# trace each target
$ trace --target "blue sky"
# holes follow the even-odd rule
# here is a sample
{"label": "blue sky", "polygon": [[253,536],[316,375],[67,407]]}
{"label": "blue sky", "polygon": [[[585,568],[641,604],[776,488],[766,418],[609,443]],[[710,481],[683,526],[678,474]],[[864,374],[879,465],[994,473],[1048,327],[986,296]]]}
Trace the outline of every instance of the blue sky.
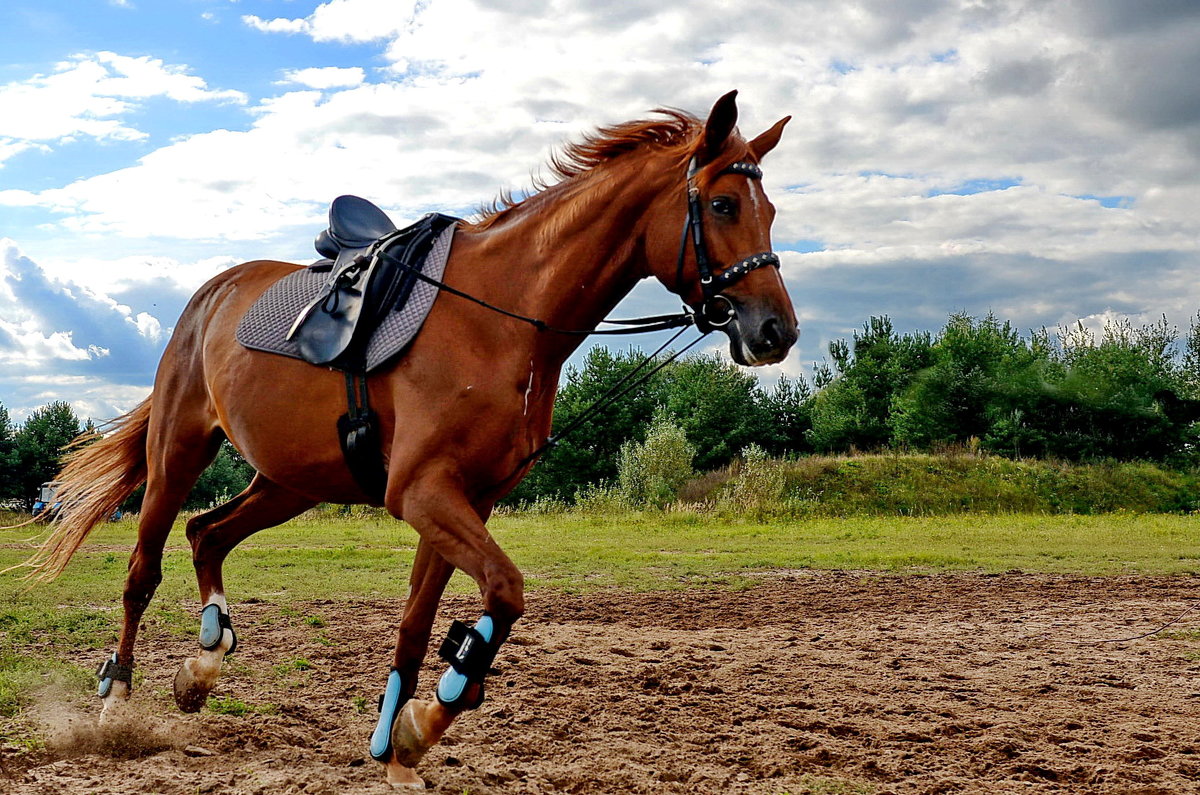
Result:
{"label": "blue sky", "polygon": [[[787,113],[796,117],[765,165],[765,186],[779,210],[774,237],[802,325],[802,341],[788,362],[759,372],[765,379],[800,373],[873,314],[890,314],[902,330],[940,328],[950,312],[996,313],[1023,328],[1166,316],[1184,329],[1200,307],[1200,219],[1200,6],[1166,0],[960,1],[946,0],[740,2],[732,18],[726,0],[633,0],[611,5],[582,0],[175,0],[7,0],[0,12],[0,400],[18,419],[52,399],[70,400],[82,415],[104,419],[131,407],[149,391],[157,358],[186,299],[203,281],[233,263],[263,257],[307,262],[329,199],[344,192],[371,197],[401,222],[433,209],[465,215],[504,188],[522,190],[556,146],[599,125],[636,117],[665,104],[703,113],[722,92],[739,88],[743,132],[753,136]],[[642,283],[619,312],[671,311],[676,303],[659,285]]]}

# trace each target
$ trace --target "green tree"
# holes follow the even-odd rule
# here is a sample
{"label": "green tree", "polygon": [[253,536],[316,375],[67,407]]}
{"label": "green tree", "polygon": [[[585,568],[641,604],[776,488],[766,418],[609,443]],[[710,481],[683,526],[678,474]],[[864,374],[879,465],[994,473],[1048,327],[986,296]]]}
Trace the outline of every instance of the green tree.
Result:
{"label": "green tree", "polygon": [[932,346],[930,366],[913,377],[911,387],[896,397],[891,422],[896,443],[918,447],[988,437],[998,416],[1028,408],[1012,398],[1026,393],[1012,388],[1032,377],[1037,378],[1036,355],[1009,323],[1000,321],[991,314],[978,321],[965,314],[954,314]]}
{"label": "green tree", "polygon": [[730,463],[746,445],[757,442],[766,445],[775,433],[766,395],[753,374],[714,355],[698,355],[678,361],[664,370],[658,392],[666,411],[684,432],[696,451],[695,466],[702,471],[709,471]]}
{"label": "green tree", "polygon": [[770,455],[779,456],[811,451],[810,432],[812,428],[813,393],[807,381],[802,376],[794,379],[783,376],[765,396],[763,405],[769,417],[771,432],[766,439],[757,441]]}
{"label": "green tree", "polygon": [[206,509],[225,502],[245,489],[254,475],[254,470],[228,440],[224,440],[213,463],[203,472],[190,493],[184,507],[190,509]]}
{"label": "green tree", "polygon": [[1036,429],[1045,440],[1044,447],[1027,452],[1076,459],[1114,458],[1182,461],[1196,450],[1195,411],[1177,411],[1178,395],[1190,392],[1186,349],[1182,365],[1176,361],[1175,347],[1176,333],[1164,320],[1135,328],[1128,320],[1107,322],[1099,343],[1082,324],[1060,333],[1059,373],[1046,383],[1042,402],[1026,416],[1026,425]]}
{"label": "green tree", "polygon": [[835,376],[829,381],[830,372],[814,373],[818,388],[828,383],[812,400],[810,441],[817,451],[843,451],[851,448],[876,449],[888,446],[893,442],[892,412],[896,397],[906,389],[918,372],[932,363],[931,339],[928,333],[898,335],[888,316],[871,317],[860,332],[855,331],[852,346],[841,340],[832,342],[829,348]]}
{"label": "green tree", "polygon": [[19,498],[27,510],[31,509],[41,483],[53,480],[61,468],[61,462],[66,448],[81,432],[80,421],[69,404],[62,401],[55,401],[34,411],[27,419],[15,436],[15,449],[17,464]]}
{"label": "green tree", "polygon": [[0,403],[0,502],[11,500],[21,497],[18,473],[18,464],[16,454],[16,432],[12,424],[8,410]]}
{"label": "green tree", "polygon": [[[614,480],[617,474],[617,457],[622,445],[630,439],[641,441],[656,407],[661,403],[659,376],[655,377],[623,397],[610,403],[584,421],[543,455],[528,475],[507,498],[505,502],[516,503],[544,498],[572,501],[578,490],[590,484]],[[553,433],[558,434],[579,417],[599,398],[636,368],[645,357],[636,349],[615,352],[597,345],[588,352],[581,367],[568,367],[555,401],[553,425]]]}
{"label": "green tree", "polygon": [[659,410],[653,419],[644,442],[628,441],[621,447],[618,459],[618,489],[624,499],[631,505],[662,507],[675,500],[682,485],[694,476],[693,463],[697,449],[688,439],[683,429],[665,411]]}

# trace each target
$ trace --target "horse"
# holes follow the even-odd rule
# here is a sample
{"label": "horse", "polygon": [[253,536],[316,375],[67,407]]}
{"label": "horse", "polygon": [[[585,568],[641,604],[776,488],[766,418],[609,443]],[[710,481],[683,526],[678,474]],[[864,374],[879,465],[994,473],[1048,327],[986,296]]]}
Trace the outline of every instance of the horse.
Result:
{"label": "horse", "polygon": [[[344,373],[239,345],[234,330],[249,307],[270,285],[302,266],[264,259],[231,267],[204,284],[189,301],[162,356],[149,398],[110,424],[109,433],[69,455],[60,476],[63,508],[52,533],[27,562],[34,581],[58,577],[86,536],[143,482],[145,493],[123,592],[123,622],[116,650],[99,669],[102,721],[130,697],[138,624],[161,579],[165,541],[191,488],[227,438],[256,471],[246,490],[185,524],[200,594],[200,651],[183,662],[173,682],[177,705],[189,713],[203,707],[236,640],[223,581],[222,563],[236,545],[257,531],[281,524],[322,502],[381,505],[420,536],[370,752],[394,788],[425,786],[414,768],[460,713],[480,706],[489,665],[524,610],[523,574],[486,530],[493,508],[527,472],[551,432],[553,404],[561,369],[584,337],[560,329],[594,329],[639,280],[653,277],[690,307],[701,331],[724,330],[734,362],[752,366],[781,362],[798,337],[797,320],[769,240],[775,210],[762,189],[759,163],[778,144],[789,116],[748,142],[737,130],[736,90],[718,99],[705,120],[678,109],[657,109],[652,117],[600,128],[550,157],[553,176],[519,201],[505,195],[471,221],[459,221],[443,276],[444,287],[410,348],[368,380],[368,401],[376,409],[387,483],[381,497],[369,495],[351,473],[333,426],[346,403]],[[438,603],[455,568],[475,579],[484,613],[472,627],[456,620],[439,654],[449,662],[430,701],[415,697]]]}

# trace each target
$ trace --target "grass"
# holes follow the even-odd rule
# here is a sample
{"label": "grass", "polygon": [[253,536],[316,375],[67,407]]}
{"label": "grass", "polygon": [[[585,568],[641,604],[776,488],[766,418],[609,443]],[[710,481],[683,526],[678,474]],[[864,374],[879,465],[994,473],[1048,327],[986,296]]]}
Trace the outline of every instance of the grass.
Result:
{"label": "grass", "polygon": [[[489,525],[495,537],[525,573],[528,589],[550,588],[579,592],[602,588],[671,589],[698,587],[742,588],[761,582],[763,572],[803,569],[851,569],[901,573],[956,571],[1171,575],[1200,573],[1200,519],[1180,514],[1040,515],[1036,514],[893,517],[864,516],[766,522],[724,517],[716,513],[680,510],[666,512],[515,514],[496,517]],[[25,735],[10,721],[32,690],[52,680],[81,695],[93,687],[92,670],[117,639],[125,564],[137,532],[129,519],[99,527],[62,577],[29,591],[13,572],[0,578],[0,739],[19,743]],[[347,517],[299,520],[258,534],[240,546],[229,559],[224,573],[234,603],[252,598],[279,605],[282,620],[319,630],[326,622],[304,602],[316,599],[403,598],[417,538],[407,525],[372,514]],[[144,620],[172,633],[194,636],[198,630],[196,581],[180,525],[172,536],[164,562],[164,580]],[[29,555],[29,546],[7,542],[0,533],[0,568],[15,564]],[[236,715],[268,708],[217,701],[216,710]],[[291,677],[312,666],[298,657],[284,664],[277,674]],[[457,573],[449,588],[458,593],[476,592],[475,583]]]}
{"label": "grass", "polygon": [[[577,591],[616,586],[641,590],[702,586],[743,587],[766,570],[813,568],[921,572],[945,570],[1008,571],[1092,574],[1180,574],[1200,572],[1200,520],[1190,515],[1161,514],[1042,515],[1038,514],[820,518],[767,522],[683,510],[595,515],[573,512],[545,515],[513,514],[494,518],[489,526],[496,539],[524,571],[529,589],[549,587]],[[326,598],[404,597],[417,539],[415,532],[402,522],[371,518],[290,523],[255,535],[233,552],[224,569],[232,600],[255,598],[280,605],[284,619],[321,629],[325,619],[291,603]],[[109,617],[83,606],[117,609],[127,556],[137,534],[132,520],[125,520],[98,528],[61,578],[27,592],[14,572],[0,578],[0,606],[22,608],[18,616],[0,610],[0,631],[18,638],[26,611],[53,611],[68,643],[103,646],[109,641],[96,635],[97,628],[110,628]],[[196,588],[189,552],[179,531],[172,536],[164,560],[164,579],[149,615],[174,631],[194,633]],[[0,546],[0,567],[17,564],[30,553],[27,545]],[[475,591],[475,583],[457,573],[450,588],[462,594]]]}
{"label": "grass", "polygon": [[212,696],[208,700],[205,708],[214,713],[239,717],[249,714],[274,714],[279,711],[278,706],[269,703],[259,704],[251,704],[231,696]]}

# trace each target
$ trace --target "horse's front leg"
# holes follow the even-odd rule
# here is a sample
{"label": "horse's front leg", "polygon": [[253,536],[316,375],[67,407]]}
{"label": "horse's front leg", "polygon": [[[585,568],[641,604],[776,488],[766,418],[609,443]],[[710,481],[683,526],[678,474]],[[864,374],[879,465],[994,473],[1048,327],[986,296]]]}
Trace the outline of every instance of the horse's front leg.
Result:
{"label": "horse's front leg", "polygon": [[429,542],[423,539],[419,541],[410,579],[410,591],[398,633],[393,666],[389,674],[387,688],[381,703],[379,721],[371,738],[370,751],[372,756],[385,764],[388,782],[395,787],[424,788],[424,782],[410,766],[397,761],[393,750],[392,733],[397,720],[415,692],[420,668],[426,653],[439,602],[454,567],[437,553]]}
{"label": "horse's front leg", "polygon": [[[438,653],[451,665],[438,682],[436,701],[404,700],[405,685],[398,670],[393,670],[385,696],[380,725],[373,740],[372,755],[387,765],[389,781],[398,786],[424,786],[412,769],[462,712],[477,708],[482,702],[485,676],[497,651],[524,610],[523,575],[489,535],[479,512],[471,505],[455,478],[440,472],[411,484],[396,505],[389,497],[389,510],[403,517],[421,535],[422,545],[441,559],[440,568],[425,567],[430,586],[436,585],[438,594],[422,592],[420,600],[406,609],[406,623],[411,615],[410,635],[402,629],[397,654],[397,668],[419,650],[423,656],[440,591],[454,566],[475,579],[483,597],[485,613],[472,627],[456,621]],[[382,730],[390,717],[390,747],[383,753]]]}

